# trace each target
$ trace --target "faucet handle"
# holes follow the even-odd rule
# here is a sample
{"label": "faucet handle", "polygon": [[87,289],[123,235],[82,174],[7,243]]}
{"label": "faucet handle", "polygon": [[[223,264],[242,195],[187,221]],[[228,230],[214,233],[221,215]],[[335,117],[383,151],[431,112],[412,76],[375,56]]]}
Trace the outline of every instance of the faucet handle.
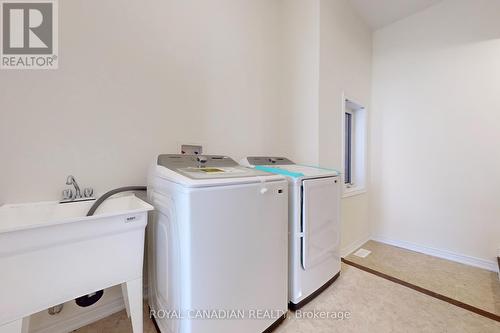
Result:
{"label": "faucet handle", "polygon": [[68,177],[67,175],[66,184],[67,185],[72,185],[75,180],[75,177],[71,175],[69,175]]}
{"label": "faucet handle", "polygon": [[74,193],[72,189],[65,189],[65,191],[64,189],[62,193],[63,199],[64,200],[68,200],[73,199],[74,195]]}
{"label": "faucet handle", "polygon": [[93,192],[94,192],[93,188],[85,188],[84,191],[84,197],[87,198],[91,198],[93,196]]}

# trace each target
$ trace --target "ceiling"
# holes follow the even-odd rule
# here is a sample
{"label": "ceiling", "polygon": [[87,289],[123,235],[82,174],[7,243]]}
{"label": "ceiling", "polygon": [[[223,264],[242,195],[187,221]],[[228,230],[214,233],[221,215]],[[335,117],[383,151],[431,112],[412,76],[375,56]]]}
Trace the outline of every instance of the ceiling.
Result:
{"label": "ceiling", "polygon": [[349,0],[369,26],[376,30],[413,14],[431,6],[443,0]]}

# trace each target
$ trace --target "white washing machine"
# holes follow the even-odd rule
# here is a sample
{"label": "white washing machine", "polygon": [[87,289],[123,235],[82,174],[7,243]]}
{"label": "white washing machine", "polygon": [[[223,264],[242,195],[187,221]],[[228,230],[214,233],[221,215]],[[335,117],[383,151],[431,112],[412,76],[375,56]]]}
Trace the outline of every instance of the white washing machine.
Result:
{"label": "white washing machine", "polygon": [[341,263],[340,250],[340,177],[337,171],[322,168],[298,165],[286,158],[280,157],[248,157],[240,163],[259,170],[287,176],[289,183],[289,308],[295,311],[311,300],[334,282],[340,274]]}
{"label": "white washing machine", "polygon": [[258,333],[271,330],[280,323],[287,310],[287,217],[288,195],[287,182],[284,177],[241,166],[229,157],[166,154],[159,155],[150,171],[148,179],[148,197],[156,209],[150,218],[148,229],[149,304],[161,333]]}

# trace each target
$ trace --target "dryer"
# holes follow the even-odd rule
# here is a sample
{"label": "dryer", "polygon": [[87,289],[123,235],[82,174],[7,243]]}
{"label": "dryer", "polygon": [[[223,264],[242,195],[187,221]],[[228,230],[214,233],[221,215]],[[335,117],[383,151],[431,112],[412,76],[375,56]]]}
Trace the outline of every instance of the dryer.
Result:
{"label": "dryer", "polygon": [[341,265],[340,248],[340,179],[338,171],[296,164],[284,157],[248,157],[242,160],[241,164],[252,167],[258,170],[286,176],[289,183],[289,308],[295,311],[311,300],[325,289],[339,277]]}
{"label": "dryer", "polygon": [[149,304],[153,315],[162,333],[258,333],[273,329],[283,319],[287,309],[287,211],[288,197],[287,182],[284,177],[253,169],[243,167],[227,156],[208,156],[165,154],[157,157],[150,170],[148,180],[148,198],[155,208],[148,226],[148,244]]}

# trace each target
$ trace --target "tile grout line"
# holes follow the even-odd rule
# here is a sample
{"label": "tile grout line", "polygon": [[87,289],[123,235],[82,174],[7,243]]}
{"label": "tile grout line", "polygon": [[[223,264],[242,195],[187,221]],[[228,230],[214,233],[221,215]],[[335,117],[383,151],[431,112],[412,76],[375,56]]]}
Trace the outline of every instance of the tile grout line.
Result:
{"label": "tile grout line", "polygon": [[500,322],[500,316],[482,309],[473,306],[459,301],[443,295],[407,282],[397,278],[356,263],[349,260],[345,258],[342,258],[342,262],[348,265],[372,274],[408,288],[409,288],[426,295],[443,301],[466,310],[490,319]]}

